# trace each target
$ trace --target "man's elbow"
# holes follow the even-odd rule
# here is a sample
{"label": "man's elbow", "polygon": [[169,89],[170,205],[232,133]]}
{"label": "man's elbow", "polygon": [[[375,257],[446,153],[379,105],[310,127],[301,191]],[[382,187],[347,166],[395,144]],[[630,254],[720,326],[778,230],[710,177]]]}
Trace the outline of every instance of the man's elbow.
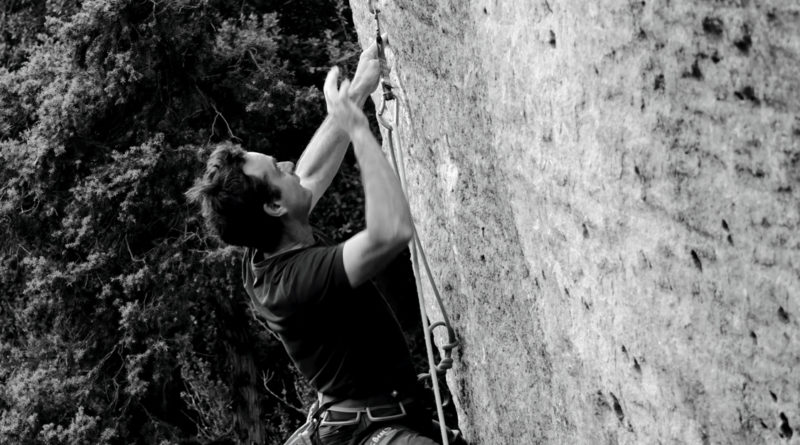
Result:
{"label": "man's elbow", "polygon": [[401,226],[398,230],[396,237],[396,242],[401,245],[405,246],[412,240],[414,233],[414,229],[413,222],[409,221]]}
{"label": "man's elbow", "polygon": [[390,230],[381,231],[380,233],[370,233],[370,238],[375,245],[384,247],[392,250],[404,247],[410,242],[413,237],[414,231],[413,224],[410,220],[407,222],[403,222],[397,225]]}
{"label": "man's elbow", "polygon": [[411,217],[410,212],[406,212],[403,217],[399,219],[395,231],[394,236],[394,240],[398,245],[405,246],[411,241],[414,235],[414,226],[413,221]]}

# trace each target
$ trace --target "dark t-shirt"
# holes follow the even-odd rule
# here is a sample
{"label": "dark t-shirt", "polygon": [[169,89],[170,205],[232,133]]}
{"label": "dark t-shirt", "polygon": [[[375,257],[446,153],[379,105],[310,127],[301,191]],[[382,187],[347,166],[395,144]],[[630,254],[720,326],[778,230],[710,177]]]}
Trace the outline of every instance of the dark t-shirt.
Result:
{"label": "dark t-shirt", "polygon": [[289,355],[299,370],[318,391],[335,397],[362,398],[389,394],[395,390],[402,394],[412,393],[416,382],[416,376],[407,346],[398,322],[384,299],[370,282],[353,289],[350,285],[344,269],[341,244],[336,246],[314,246],[287,252],[263,260],[255,249],[247,249],[243,259],[243,282],[251,301],[268,325],[279,337]]}

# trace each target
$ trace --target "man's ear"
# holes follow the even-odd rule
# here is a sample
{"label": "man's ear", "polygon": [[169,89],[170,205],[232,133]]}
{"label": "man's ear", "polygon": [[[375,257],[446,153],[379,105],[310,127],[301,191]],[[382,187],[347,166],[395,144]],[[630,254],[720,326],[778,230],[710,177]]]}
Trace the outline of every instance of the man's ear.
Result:
{"label": "man's ear", "polygon": [[263,208],[266,213],[271,216],[276,217],[280,217],[287,213],[287,209],[281,205],[279,200],[272,200],[263,204]]}

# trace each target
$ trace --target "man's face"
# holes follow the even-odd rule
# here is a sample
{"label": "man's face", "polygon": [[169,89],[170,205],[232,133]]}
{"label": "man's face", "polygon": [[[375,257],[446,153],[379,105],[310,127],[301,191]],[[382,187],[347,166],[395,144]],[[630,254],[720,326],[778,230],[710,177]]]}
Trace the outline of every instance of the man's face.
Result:
{"label": "man's face", "polygon": [[256,179],[266,181],[280,192],[280,198],[274,202],[285,209],[287,213],[296,218],[306,218],[310,210],[312,195],[311,191],[303,187],[300,183],[300,178],[294,174],[294,164],[290,162],[277,162],[274,157],[255,152],[248,152],[245,156],[245,162],[242,168],[245,174]]}

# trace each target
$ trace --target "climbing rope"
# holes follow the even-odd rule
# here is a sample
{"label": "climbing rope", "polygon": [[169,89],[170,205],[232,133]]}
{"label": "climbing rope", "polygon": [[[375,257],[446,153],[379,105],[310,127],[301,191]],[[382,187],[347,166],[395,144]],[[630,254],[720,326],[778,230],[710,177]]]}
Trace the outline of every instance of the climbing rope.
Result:
{"label": "climbing rope", "polygon": [[[459,345],[455,332],[451,325],[420,240],[414,225],[411,249],[412,253],[412,264],[416,281],[422,323],[429,365],[429,372],[422,374],[418,377],[421,381],[430,377],[433,388],[443,445],[450,445],[444,418],[442,399],[437,376],[444,374],[453,366],[452,350]],[[380,10],[374,5],[374,0],[369,0],[369,10],[374,16],[376,23],[376,42],[381,75],[381,83],[383,94],[376,116],[379,123],[386,131],[388,145],[394,169],[399,178],[404,194],[408,196],[402,149],[395,149],[394,140],[394,132],[399,121],[399,100],[394,93],[389,79],[390,71],[385,56],[384,42],[381,35],[380,16]],[[424,298],[422,292],[422,281],[419,266],[420,258],[444,320],[429,324]],[[438,364],[435,362],[432,339],[435,329],[441,327],[446,328],[448,343],[442,347],[442,358]],[[394,125],[383,117],[389,101],[394,101]],[[400,146],[398,135],[398,147]]]}

